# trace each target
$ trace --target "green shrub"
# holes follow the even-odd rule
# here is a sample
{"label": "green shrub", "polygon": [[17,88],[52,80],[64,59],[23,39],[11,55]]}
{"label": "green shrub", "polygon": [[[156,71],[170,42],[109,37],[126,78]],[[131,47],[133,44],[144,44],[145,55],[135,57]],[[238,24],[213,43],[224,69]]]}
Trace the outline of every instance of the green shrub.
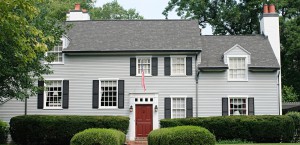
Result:
{"label": "green shrub", "polygon": [[2,144],[6,143],[8,134],[8,124],[7,123],[0,120],[0,144]]}
{"label": "green shrub", "polygon": [[90,128],[92,129],[87,129],[74,135],[72,139],[70,144],[73,145],[123,145],[126,139],[124,133],[120,131],[112,129],[106,129],[94,128]]}
{"label": "green shrub", "polygon": [[180,126],[176,127],[164,128],[151,131],[149,135],[148,136],[148,145],[214,145],[216,141],[215,136],[205,128],[194,126]]}
{"label": "green shrub", "polygon": [[113,116],[56,116],[34,115],[28,115],[26,116],[21,116],[13,117],[10,122],[10,131],[13,141],[19,144],[23,145],[27,144],[36,145],[65,145],[69,144],[72,137],[77,133],[86,129],[91,128],[111,128],[119,130],[126,134],[129,124],[129,117]]}
{"label": "green shrub", "polygon": [[293,138],[294,125],[293,121],[290,117],[286,116],[280,116],[265,115],[261,116],[225,116],[200,118],[195,118],[173,119],[165,119],[160,121],[161,127],[171,127],[172,125],[176,126],[185,125],[201,126],[209,130],[216,136],[217,140],[232,140],[237,139],[250,141],[255,142],[267,142],[271,143],[276,142],[291,142]]}
{"label": "green shrub", "polygon": [[295,138],[294,138],[293,142],[299,142],[300,140],[300,113],[298,112],[290,112],[286,114],[288,116],[292,118],[294,122],[295,126],[294,134]]}

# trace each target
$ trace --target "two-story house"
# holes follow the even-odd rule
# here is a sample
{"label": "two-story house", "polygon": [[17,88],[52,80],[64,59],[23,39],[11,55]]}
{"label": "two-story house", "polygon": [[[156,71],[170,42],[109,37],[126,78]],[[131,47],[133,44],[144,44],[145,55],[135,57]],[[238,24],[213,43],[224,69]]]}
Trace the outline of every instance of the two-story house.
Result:
{"label": "two-story house", "polygon": [[[146,137],[151,130],[159,128],[159,119],[170,118],[199,117],[229,115],[262,115],[266,114],[275,115],[281,115],[280,77],[280,60],[278,14],[273,11],[273,6],[265,6],[266,10],[261,17],[261,25],[262,35],[236,36],[201,36],[198,22],[193,20],[117,20],[91,21],[87,12],[81,10],[78,4],[68,15],[67,23],[73,25],[67,34],[61,38],[61,44],[47,53],[57,55],[56,60],[50,64],[53,74],[44,76],[45,80],[38,82],[38,86],[44,86],[45,90],[27,100],[27,114],[60,115],[121,115],[130,117],[130,126],[127,136],[129,140]],[[0,118],[8,122],[11,117],[24,114],[24,102],[13,100],[0,105]]]}

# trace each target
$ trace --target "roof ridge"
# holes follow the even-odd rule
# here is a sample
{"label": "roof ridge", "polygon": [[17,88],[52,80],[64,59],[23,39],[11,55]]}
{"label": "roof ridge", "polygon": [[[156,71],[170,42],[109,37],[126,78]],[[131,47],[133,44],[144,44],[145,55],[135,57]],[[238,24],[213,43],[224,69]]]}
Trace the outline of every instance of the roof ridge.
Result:
{"label": "roof ridge", "polygon": [[119,20],[113,19],[115,20],[85,20],[71,21],[66,21],[69,22],[87,22],[102,21],[187,21],[185,22],[191,21],[195,21],[191,19],[140,19],[142,20],[137,19],[125,20]]}

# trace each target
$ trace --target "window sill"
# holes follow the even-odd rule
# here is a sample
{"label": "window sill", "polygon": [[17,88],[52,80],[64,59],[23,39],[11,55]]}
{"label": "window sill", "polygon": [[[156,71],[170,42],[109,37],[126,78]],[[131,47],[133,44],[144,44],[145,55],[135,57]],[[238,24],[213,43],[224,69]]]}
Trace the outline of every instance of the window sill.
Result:
{"label": "window sill", "polygon": [[186,77],[188,75],[183,74],[181,75],[177,74],[179,75],[169,75],[172,77]]}
{"label": "window sill", "polygon": [[63,108],[43,108],[43,110],[63,110]]}
{"label": "window sill", "polygon": [[98,108],[98,110],[119,110],[119,108],[110,108],[102,107],[104,108],[100,107],[102,108]]}
{"label": "window sill", "polygon": [[226,80],[229,82],[248,82],[248,78],[247,80]]}
{"label": "window sill", "polygon": [[[143,75],[146,77],[152,77],[152,75]],[[136,77],[142,77],[142,75],[136,75]]]}

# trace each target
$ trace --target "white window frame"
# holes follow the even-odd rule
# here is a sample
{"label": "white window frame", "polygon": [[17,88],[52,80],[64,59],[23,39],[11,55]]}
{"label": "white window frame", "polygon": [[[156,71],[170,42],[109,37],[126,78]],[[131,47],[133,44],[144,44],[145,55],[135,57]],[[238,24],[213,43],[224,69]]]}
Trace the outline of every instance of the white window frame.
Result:
{"label": "white window frame", "polygon": [[173,113],[173,99],[178,98],[183,98],[184,100],[184,111],[185,109],[184,114],[185,114],[183,118],[186,118],[186,100],[187,96],[183,95],[172,95],[171,97],[170,95],[171,101],[171,118],[174,118]]}
{"label": "white window frame", "polygon": [[142,76],[141,72],[140,74],[138,70],[139,69],[138,66],[139,65],[138,60],[141,59],[149,59],[150,61],[150,70],[149,74],[146,74],[145,72],[144,76],[152,76],[152,56],[137,56],[136,59],[136,76]]}
{"label": "white window frame", "polygon": [[[171,61],[170,62],[170,68],[171,76],[186,76],[186,57],[188,56],[177,55],[175,56],[170,56]],[[173,65],[173,59],[176,58],[183,58],[184,60],[184,73],[182,74],[177,74],[173,72],[173,67],[172,69]]]}
{"label": "white window frame", "polygon": [[[99,104],[98,107],[99,105],[98,109],[118,109],[118,80],[120,79],[116,78],[99,78],[99,102],[98,102]],[[101,81],[116,81],[116,106],[101,106],[102,91],[101,88]]]}
{"label": "white window frame", "polygon": [[248,96],[242,95],[233,95],[235,96],[232,95],[230,96],[228,96],[228,116],[234,116],[230,114],[230,99],[245,99],[246,101],[246,114],[244,115],[248,115],[249,110],[248,105]]}
{"label": "white window frame", "polygon": [[44,84],[45,89],[47,86],[46,80],[47,81],[61,81],[61,106],[59,107],[48,107],[46,106],[47,96],[48,98],[47,93],[46,89],[45,91],[44,89],[43,98],[44,98],[43,101],[43,109],[51,110],[55,110],[59,109],[57,110],[63,109],[63,83],[64,79],[58,79],[60,78],[56,79],[55,78],[51,79],[45,79]]}
{"label": "white window frame", "polygon": [[[227,57],[227,62],[228,66],[227,75],[228,81],[248,81],[248,56],[246,55],[231,55]],[[244,58],[245,60],[245,78],[241,79],[241,78],[236,79],[230,78],[230,70],[229,72],[230,68],[229,68],[230,66],[230,58]]]}
{"label": "white window frame", "polygon": [[[53,62],[55,61],[48,63],[51,64],[64,64],[64,57],[65,57],[63,52],[62,54],[63,49],[66,48],[66,44],[65,39],[67,38],[60,38],[61,43],[62,41],[61,47],[62,45],[62,52],[61,50],[62,56],[62,61],[60,62]],[[48,52],[47,51],[45,55],[48,56]],[[45,64],[47,63],[49,62],[45,62]],[[53,46],[56,47],[58,46]]]}

